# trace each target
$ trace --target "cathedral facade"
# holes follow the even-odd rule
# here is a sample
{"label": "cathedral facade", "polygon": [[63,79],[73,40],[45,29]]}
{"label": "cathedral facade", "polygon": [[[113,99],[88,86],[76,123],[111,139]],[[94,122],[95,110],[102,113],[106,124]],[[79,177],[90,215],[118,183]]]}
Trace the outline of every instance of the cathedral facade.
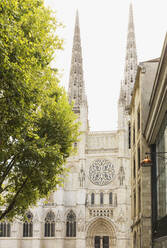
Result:
{"label": "cathedral facade", "polygon": [[81,123],[80,131],[81,131],[80,141],[74,144],[77,149],[77,154],[69,158],[66,165],[69,170],[68,174],[65,178],[65,182],[63,187],[59,187],[50,197],[47,203],[41,200],[36,207],[32,208],[27,214],[27,221],[23,223],[17,220],[12,223],[2,223],[0,227],[1,232],[0,236],[0,247],[7,248],[85,248],[127,248],[131,247],[130,229],[131,223],[131,211],[130,164],[129,129],[129,122],[130,118],[128,112],[130,102],[131,92],[134,84],[137,62],[132,6],[130,6],[125,67],[125,77],[121,84],[120,95],[118,105],[118,130],[106,132],[90,132],[88,120],[88,106],[83,77],[82,54],[80,35],[79,18],[77,13],[76,18],[73,45],[70,76],[68,93],[70,102],[74,102],[73,109]]}

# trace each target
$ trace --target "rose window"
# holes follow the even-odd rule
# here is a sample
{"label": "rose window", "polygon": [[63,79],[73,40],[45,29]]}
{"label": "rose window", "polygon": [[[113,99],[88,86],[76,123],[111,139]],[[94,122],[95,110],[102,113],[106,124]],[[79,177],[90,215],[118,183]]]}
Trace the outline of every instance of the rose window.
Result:
{"label": "rose window", "polygon": [[89,178],[92,183],[98,185],[105,185],[111,182],[112,181],[115,174],[113,165],[111,163],[109,160],[102,159],[100,160],[98,159],[93,162],[89,169]]}

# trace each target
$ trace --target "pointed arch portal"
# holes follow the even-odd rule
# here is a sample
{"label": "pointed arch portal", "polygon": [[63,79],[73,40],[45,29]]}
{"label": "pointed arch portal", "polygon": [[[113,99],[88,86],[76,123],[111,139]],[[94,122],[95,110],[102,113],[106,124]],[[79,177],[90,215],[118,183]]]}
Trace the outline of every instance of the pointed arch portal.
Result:
{"label": "pointed arch portal", "polygon": [[115,231],[113,225],[109,220],[102,218],[98,218],[89,225],[87,231],[86,244],[86,248],[115,248],[116,246],[116,238]]}

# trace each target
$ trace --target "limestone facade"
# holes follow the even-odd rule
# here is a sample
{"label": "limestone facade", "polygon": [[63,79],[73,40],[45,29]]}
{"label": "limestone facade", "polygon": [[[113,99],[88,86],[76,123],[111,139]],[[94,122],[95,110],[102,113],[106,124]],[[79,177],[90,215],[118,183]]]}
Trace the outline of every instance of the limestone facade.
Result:
{"label": "limestone facade", "polygon": [[78,115],[78,119],[81,123],[81,131],[80,142],[73,144],[77,149],[77,154],[69,158],[66,165],[69,171],[64,177],[64,186],[59,188],[52,194],[47,202],[43,199],[34,208],[30,209],[29,215],[29,220],[25,223],[17,220],[10,224],[9,229],[7,223],[3,223],[1,230],[7,237],[0,237],[0,247],[7,248],[51,248],[55,247],[62,248],[129,248],[131,244],[130,230],[131,222],[131,203],[130,196],[131,192],[130,187],[131,179],[129,137],[129,122],[130,118],[128,110],[137,66],[137,60],[133,19],[132,6],[130,6],[128,33],[127,42],[127,52],[125,66],[125,77],[122,82],[118,107],[118,130],[106,132],[90,132],[88,120],[88,106],[83,77],[82,56],[79,21],[79,17],[77,12],[75,27],[70,74],[69,89],[68,93],[70,102],[74,102],[74,112]]}
{"label": "limestone facade", "polygon": [[167,121],[167,35],[166,35],[156,74],[155,80],[154,80],[150,98],[149,101],[149,112],[144,132],[146,139],[147,144],[150,149],[151,167],[151,179],[152,211],[152,229],[151,227],[152,235],[152,247],[157,248],[162,248],[167,247],[167,228],[166,230],[167,222],[167,184]]}
{"label": "limestone facade", "polygon": [[143,134],[146,126],[146,121],[148,117],[149,108],[149,101],[158,65],[159,59],[157,59],[144,62],[140,63],[137,70],[137,74],[132,97],[130,109],[131,119],[131,124],[130,122],[131,130],[131,208],[132,224],[131,228],[132,240],[132,248],[147,248],[151,247],[151,241],[152,237],[151,228],[151,219],[152,215],[151,208],[151,166],[142,166],[141,162],[145,157],[145,153],[149,151],[146,140]]}

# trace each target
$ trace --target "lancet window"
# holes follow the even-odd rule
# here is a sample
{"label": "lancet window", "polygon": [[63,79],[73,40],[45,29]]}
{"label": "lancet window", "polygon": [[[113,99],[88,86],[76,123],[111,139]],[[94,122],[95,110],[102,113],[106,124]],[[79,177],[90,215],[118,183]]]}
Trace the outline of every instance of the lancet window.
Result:
{"label": "lancet window", "polygon": [[109,195],[109,203],[110,205],[113,204],[113,199],[112,192],[110,192]]}
{"label": "lancet window", "polygon": [[66,236],[69,237],[76,237],[76,217],[75,213],[71,210],[68,214],[67,216],[66,227]]}
{"label": "lancet window", "polygon": [[102,205],[104,201],[103,192],[101,192],[100,195],[100,204]]}
{"label": "lancet window", "polygon": [[33,237],[33,214],[29,211],[26,215],[26,219],[24,223],[23,224],[23,237]]}
{"label": "lancet window", "polygon": [[0,225],[0,237],[10,237],[10,231],[11,227],[10,229],[10,223],[6,222],[1,222]]}
{"label": "lancet window", "polygon": [[95,201],[95,194],[93,192],[91,195],[91,205],[94,205]]}
{"label": "lancet window", "polygon": [[45,230],[44,234],[45,232],[45,237],[54,237],[55,235],[55,216],[53,212],[51,211],[47,213],[45,220]]}

